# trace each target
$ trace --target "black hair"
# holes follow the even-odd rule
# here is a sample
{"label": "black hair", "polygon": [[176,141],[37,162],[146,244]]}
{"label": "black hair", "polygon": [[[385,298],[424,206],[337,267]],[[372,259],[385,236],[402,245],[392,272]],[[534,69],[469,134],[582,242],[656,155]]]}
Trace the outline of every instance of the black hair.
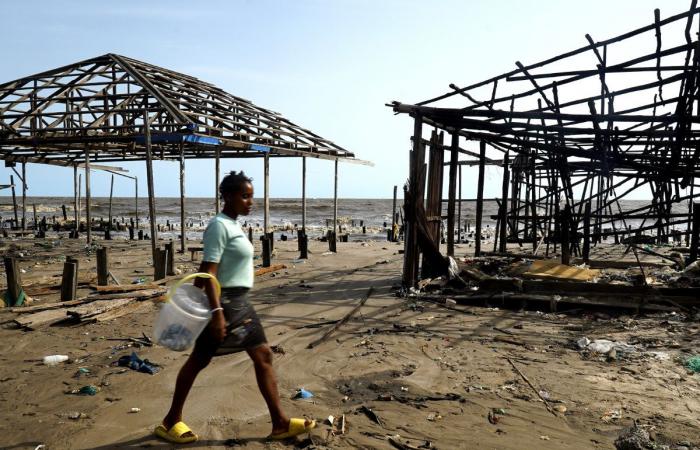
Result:
{"label": "black hair", "polygon": [[219,192],[222,196],[225,193],[233,193],[242,191],[243,187],[246,183],[252,183],[253,179],[245,175],[243,171],[238,172],[232,171],[223,178],[219,186]]}

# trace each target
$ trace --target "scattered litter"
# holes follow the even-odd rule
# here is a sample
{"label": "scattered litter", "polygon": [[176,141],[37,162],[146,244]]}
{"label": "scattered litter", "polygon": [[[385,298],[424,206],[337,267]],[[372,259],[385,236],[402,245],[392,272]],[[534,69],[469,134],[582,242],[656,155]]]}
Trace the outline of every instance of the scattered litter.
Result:
{"label": "scattered litter", "polygon": [[400,390],[403,392],[408,392],[408,388],[406,387],[402,387],[404,386],[400,387]]}
{"label": "scattered litter", "polygon": [[296,392],[292,398],[293,399],[308,399],[314,397],[313,393],[303,388],[299,388]]}
{"label": "scattered litter", "polygon": [[685,361],[685,366],[688,370],[693,372],[696,373],[700,373],[700,355],[696,355],[689,358]]}
{"label": "scattered litter", "polygon": [[370,408],[369,408],[363,404],[358,410],[358,411],[363,413],[374,422],[378,424],[383,427],[383,424],[379,416]]}
{"label": "scattered litter", "polygon": [[147,373],[152,375],[158,372],[160,369],[158,365],[147,360],[149,359],[141,360],[135,352],[132,352],[131,355],[125,355],[119,358],[117,365],[131,368],[133,370],[140,372]]}
{"label": "scattered litter", "polygon": [[549,441],[550,439],[550,437],[546,435],[542,435],[541,434],[540,439],[543,440]]}
{"label": "scattered litter", "polygon": [[635,422],[631,427],[623,430],[614,443],[616,449],[621,450],[640,449],[651,449],[658,448],[656,444],[651,439],[649,433]]}
{"label": "scattered litter", "polygon": [[71,390],[70,393],[76,395],[88,395],[93,396],[97,394],[101,390],[99,387],[92,385],[87,385],[77,389]]}
{"label": "scattered litter", "polygon": [[610,423],[610,422],[618,420],[622,418],[622,414],[620,410],[615,409],[611,409],[606,411],[601,418],[605,423]]}
{"label": "scattered litter", "polygon": [[43,361],[43,364],[50,366],[54,366],[62,362],[64,362],[68,360],[70,358],[66,355],[48,355],[50,356],[45,356],[42,361]]}
{"label": "scattered litter", "polygon": [[333,415],[329,415],[326,419],[325,423],[331,426],[333,426],[333,425],[335,421],[335,417]]}
{"label": "scattered litter", "polygon": [[553,407],[554,410],[558,412],[563,414],[566,413],[567,409],[565,406],[560,404]]}
{"label": "scattered litter", "polygon": [[285,354],[285,352],[284,348],[280,345],[273,345],[270,347],[273,353],[280,354]]}
{"label": "scattered litter", "polygon": [[600,354],[607,354],[614,350],[616,354],[621,353],[632,353],[639,352],[640,348],[637,346],[628,344],[628,343],[620,341],[612,341],[604,339],[598,339],[591,341],[586,337],[584,337],[576,341],[578,348],[582,350],[586,350]]}
{"label": "scattered litter", "polygon": [[129,413],[137,413],[141,411],[141,409],[137,407],[132,407],[131,409],[130,407]]}
{"label": "scattered litter", "polygon": [[334,253],[335,252],[328,251],[321,254],[323,256],[333,255]]}
{"label": "scattered litter", "polygon": [[427,420],[433,422],[437,421],[442,419],[442,416],[438,413],[431,413],[427,416]]}
{"label": "scattered litter", "polygon": [[70,412],[72,413],[68,413],[66,417],[72,420],[78,420],[83,419],[88,417],[86,413],[78,412]]}

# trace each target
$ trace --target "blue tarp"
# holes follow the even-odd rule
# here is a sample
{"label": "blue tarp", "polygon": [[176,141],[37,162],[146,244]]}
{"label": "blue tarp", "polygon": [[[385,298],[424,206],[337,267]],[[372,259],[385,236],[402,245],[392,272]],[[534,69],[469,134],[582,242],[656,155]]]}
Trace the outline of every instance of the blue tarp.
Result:
{"label": "blue tarp", "polygon": [[[216,138],[191,134],[167,133],[160,133],[151,135],[151,143],[176,143],[183,142],[207,145],[221,145],[221,141]],[[145,144],[145,136],[137,136],[134,142],[141,144]]]}

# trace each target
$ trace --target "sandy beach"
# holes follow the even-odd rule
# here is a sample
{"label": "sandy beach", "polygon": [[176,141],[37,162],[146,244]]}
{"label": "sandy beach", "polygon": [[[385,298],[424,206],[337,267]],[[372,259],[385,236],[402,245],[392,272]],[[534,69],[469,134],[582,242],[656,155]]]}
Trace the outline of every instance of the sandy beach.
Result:
{"label": "sandy beach", "polygon": [[[338,254],[327,254],[327,242],[311,241],[309,261],[299,262],[296,242],[275,242],[275,264],[285,264],[286,268],[257,277],[252,298],[266,328],[267,338],[277,351],[275,359],[283,405],[290,415],[315,418],[320,424],[311,434],[289,442],[265,442],[270,426],[266,408],[256,385],[252,365],[245,353],[217,358],[198,378],[185,409],[185,419],[201,438],[188,448],[395,448],[388,437],[411,448],[610,449],[622,429],[637,420],[649,429],[658,442],[697,444],[700,380],[680,365],[677,358],[698,347],[698,322],[686,321],[682,314],[662,312],[637,316],[627,313],[580,311],[555,313],[460,305],[442,305],[396,297],[401,271],[401,244],[382,242],[338,242]],[[150,300],[141,302],[127,315],[102,322],[82,324],[64,322],[29,330],[18,329],[12,320],[23,314],[0,308],[0,388],[2,449],[53,449],[172,448],[151,434],[168,408],[177,372],[188,354],[111,339],[150,336],[158,305]],[[23,282],[34,306],[58,301],[58,293],[41,294],[49,284],[60,282],[62,254],[78,257],[81,280],[94,276],[95,254],[88,255],[83,242],[66,240],[59,249],[39,248],[40,240],[15,240],[4,251],[20,255]],[[141,278],[152,279],[149,242],[108,241],[111,271],[125,284]],[[647,343],[645,352],[611,361],[579,350],[574,342],[583,337]],[[133,352],[161,366],[161,371],[153,376],[114,365],[117,359]],[[374,291],[361,309],[325,341],[312,349],[306,347],[357,305],[371,286]],[[328,416],[345,417],[345,433],[334,435],[324,421]],[[175,256],[176,266],[183,274],[197,269],[189,254]],[[46,367],[40,360],[49,354],[66,354],[70,361]],[[94,396],[69,394],[87,384],[101,388]],[[302,387],[315,395],[309,400],[292,400],[297,389]],[[89,294],[89,285],[83,284],[78,296]],[[471,250],[465,245],[458,245],[458,255]],[[375,412],[381,423],[373,421],[366,409]]]}

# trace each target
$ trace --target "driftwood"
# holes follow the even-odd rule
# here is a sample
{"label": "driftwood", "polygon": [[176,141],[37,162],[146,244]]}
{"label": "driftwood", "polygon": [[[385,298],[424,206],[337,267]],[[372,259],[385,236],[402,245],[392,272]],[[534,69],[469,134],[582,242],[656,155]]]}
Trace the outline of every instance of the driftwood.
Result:
{"label": "driftwood", "polygon": [[[166,290],[162,289],[142,290],[129,293],[121,293],[97,295],[78,299],[71,301],[25,307],[11,308],[12,312],[25,313],[13,320],[14,323],[23,328],[31,329],[59,322],[70,317],[83,321],[87,319],[93,319],[97,321],[108,320],[126,314],[129,310],[119,313],[113,311],[121,308],[133,302],[141,302],[145,300],[162,297]],[[103,317],[98,318],[101,314],[109,314]]]}
{"label": "driftwood", "polygon": [[140,290],[129,292],[120,292],[108,294],[93,295],[88,297],[94,300],[109,300],[127,298],[133,298],[137,300],[145,300],[160,296],[165,294],[167,290],[163,288],[157,288],[153,289],[148,289]]}
{"label": "driftwood", "polygon": [[138,300],[135,298],[123,298],[119,299],[101,300],[92,302],[72,308],[66,309],[65,314],[81,321],[107,312],[112,310],[121,308]]}
{"label": "driftwood", "polygon": [[549,412],[556,416],[558,416],[551,406],[549,404],[547,400],[540,394],[540,390],[536,388],[533,384],[515,364],[510,358],[506,358],[506,359],[520,376],[543,402]]}
{"label": "driftwood", "polygon": [[287,266],[283,264],[275,264],[268,267],[263,267],[255,271],[255,276],[260,276],[271,272],[275,272],[287,268]]}
{"label": "driftwood", "polygon": [[307,349],[311,349],[323,342],[334,332],[341,326],[349,320],[353,315],[357,313],[371,295],[374,288],[370,287],[367,292],[356,306],[342,318],[332,326],[319,338],[312,342],[307,345]]}
{"label": "driftwood", "polygon": [[31,329],[35,329],[39,327],[56,323],[68,319],[65,309],[52,309],[28,315],[23,315],[18,317],[13,320],[14,323],[23,328]]}
{"label": "driftwood", "polygon": [[159,289],[161,284],[151,283],[146,284],[120,285],[111,285],[105,286],[91,285],[90,288],[98,292],[105,293],[109,293],[130,292],[143,290],[150,289]]}

